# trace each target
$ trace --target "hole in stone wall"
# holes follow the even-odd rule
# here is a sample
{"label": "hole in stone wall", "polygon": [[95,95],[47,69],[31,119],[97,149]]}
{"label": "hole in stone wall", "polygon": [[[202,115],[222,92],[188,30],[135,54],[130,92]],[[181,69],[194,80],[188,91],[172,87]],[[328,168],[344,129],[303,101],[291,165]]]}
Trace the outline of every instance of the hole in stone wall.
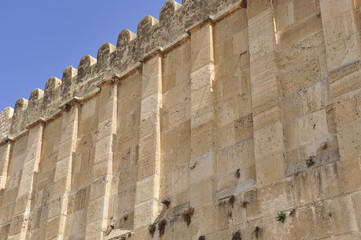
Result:
{"label": "hole in stone wall", "polygon": [[189,226],[191,222],[192,217],[194,213],[194,208],[189,208],[189,209],[182,213],[182,216],[184,220],[187,224],[187,226]]}
{"label": "hole in stone wall", "polygon": [[159,235],[161,237],[163,236],[165,232],[165,228],[167,224],[167,222],[164,218],[158,225]]}
{"label": "hole in stone wall", "polygon": [[156,225],[154,222],[153,224],[149,225],[148,230],[151,236],[153,237],[156,230]]}
{"label": "hole in stone wall", "polygon": [[236,231],[238,232],[233,233],[232,238],[232,240],[241,240],[241,235],[240,231]]}

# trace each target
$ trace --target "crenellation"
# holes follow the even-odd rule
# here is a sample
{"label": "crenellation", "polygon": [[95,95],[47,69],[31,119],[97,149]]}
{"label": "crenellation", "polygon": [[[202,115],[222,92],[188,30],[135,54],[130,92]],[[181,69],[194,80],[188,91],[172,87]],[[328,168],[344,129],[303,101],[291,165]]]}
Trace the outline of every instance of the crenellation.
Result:
{"label": "crenellation", "polygon": [[149,16],[146,16],[142,19],[140,21],[137,28],[137,35],[140,39],[141,38],[149,37],[148,33],[152,30],[152,28],[159,23],[159,20],[153,17],[153,16],[147,15]]}
{"label": "crenellation", "polygon": [[38,88],[34,90],[33,90],[30,95],[29,100],[29,107],[33,107],[34,105],[38,103],[39,100],[43,98],[44,94],[44,91]]}
{"label": "crenellation", "polygon": [[21,133],[25,126],[23,126],[24,119],[25,115],[24,114],[28,106],[28,100],[24,98],[19,98],[21,99],[18,99],[15,105],[13,119],[12,117],[12,121],[10,133],[12,135],[16,135],[19,133]]}
{"label": "crenellation", "polygon": [[46,119],[50,118],[51,117],[58,111],[58,107],[60,98],[62,81],[56,77],[52,77],[48,79],[48,80],[45,87],[43,101],[42,99],[41,106],[41,116]]}
{"label": "crenellation", "polygon": [[97,63],[97,59],[89,55],[87,55],[82,58],[81,59],[78,66],[78,70],[77,83],[84,82],[88,79],[85,78],[90,75],[91,75],[93,67]]}
{"label": "crenellation", "polygon": [[61,93],[62,99],[62,103],[67,102],[72,98],[75,86],[76,86],[76,79],[78,74],[78,70],[72,66],[68,66],[63,72],[62,78]]}
{"label": "crenellation", "polygon": [[44,95],[44,91],[40,89],[34,89],[30,95],[28,105],[27,111],[26,111],[24,119],[24,125],[25,127],[32,123],[37,121],[41,116],[41,107]]}
{"label": "crenellation", "polygon": [[136,35],[138,34],[134,33],[128,29],[125,29],[120,32],[120,33],[117,40],[117,48],[122,48],[126,47],[128,43],[132,41],[138,36]]}
{"label": "crenellation", "polygon": [[169,23],[174,16],[175,13],[182,5],[177,2],[174,0],[168,0],[161,9],[159,18],[161,23],[165,22],[166,24]]}
{"label": "crenellation", "polygon": [[[97,58],[97,63],[98,67],[102,67],[104,65],[109,65],[109,60],[112,53],[116,50],[116,46],[110,43],[105,43],[98,49]],[[101,71],[101,68],[100,69]]]}

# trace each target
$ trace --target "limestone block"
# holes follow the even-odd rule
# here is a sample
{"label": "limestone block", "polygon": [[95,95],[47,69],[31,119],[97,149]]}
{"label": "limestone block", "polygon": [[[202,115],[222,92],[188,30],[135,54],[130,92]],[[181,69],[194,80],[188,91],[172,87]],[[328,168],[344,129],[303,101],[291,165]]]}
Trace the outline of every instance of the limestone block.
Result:
{"label": "limestone block", "polygon": [[139,134],[144,138],[148,137],[154,134],[155,128],[156,130],[159,124],[159,115],[155,113],[150,113],[150,114],[146,119],[142,120],[141,124],[140,125],[140,130]]}
{"label": "limestone block", "polygon": [[360,229],[361,223],[361,203],[360,205],[361,197],[361,192],[357,192],[357,193],[351,195],[351,197],[354,209],[354,213],[355,213],[358,225],[359,230]]}
{"label": "limestone block", "polygon": [[161,95],[160,93],[156,93],[147,97],[142,100],[141,115],[141,121],[145,121],[153,115],[156,114],[158,117],[159,111],[159,106],[161,102]]}
{"label": "limestone block", "polygon": [[[340,95],[356,90],[361,88],[361,84],[359,80],[358,82],[361,72],[359,71],[355,71],[357,72],[350,73],[349,75],[345,76],[340,79],[333,79],[331,83],[330,84],[330,91],[332,98],[333,96],[335,100],[338,100]],[[347,73],[347,70],[342,72]]]}
{"label": "limestone block", "polygon": [[220,127],[215,130],[215,134],[216,146],[221,149],[232,145],[235,143],[235,131],[234,124],[232,121],[231,123],[224,126]]}
{"label": "limestone block", "polygon": [[297,208],[293,214],[293,215],[288,217],[286,221],[290,221],[292,226],[288,234],[294,239],[313,239],[324,238],[328,237],[332,234],[331,225],[332,220],[330,219],[326,210],[322,203],[314,203],[314,204],[306,206],[302,208]]}
{"label": "limestone block", "polygon": [[283,94],[287,96],[288,95],[315,83],[321,78],[321,73],[319,60],[317,59],[314,59],[306,61],[302,64],[299,64],[298,66],[293,69],[282,75],[281,74],[280,81],[282,82],[283,86],[284,93]]}
{"label": "limestone block", "polygon": [[[272,11],[269,7],[267,10],[267,4],[265,4],[265,10],[257,16],[253,17],[248,20],[249,30],[249,49],[251,58],[250,61],[252,62],[259,57],[263,57],[269,54],[273,51],[275,42],[274,24],[272,20]],[[258,0],[255,2],[259,2]]]}
{"label": "limestone block", "polygon": [[137,190],[135,202],[137,205],[148,201],[152,199],[153,199],[157,200],[159,195],[159,189],[160,185],[156,184],[159,180],[159,175],[155,174],[148,177],[146,178],[138,181],[137,184]]}
{"label": "limestone block", "polygon": [[338,68],[352,63],[360,59],[360,45],[359,32],[355,18],[352,0],[348,0],[341,4],[337,1],[328,1],[322,0],[320,6],[323,19],[323,23],[327,54],[328,67],[330,71],[336,70]]}
{"label": "limestone block", "polygon": [[187,121],[191,118],[191,112],[190,108],[188,104],[177,104],[179,105],[175,105],[174,108],[171,109],[169,113],[169,128],[175,128],[180,125],[181,125]]}
{"label": "limestone block", "polygon": [[214,123],[215,119],[215,115],[214,106],[207,104],[207,105],[203,107],[199,105],[192,106],[191,122],[192,128],[199,128],[203,125],[207,125],[211,122]]}
{"label": "limestone block", "polygon": [[144,138],[141,138],[140,141],[142,142],[140,146],[139,153],[141,159],[144,157],[151,155],[154,156],[157,154],[159,154],[159,143],[160,145],[158,138],[159,138],[158,133],[156,133],[154,134]]}
{"label": "limestone block", "polygon": [[280,0],[276,2],[275,2],[274,6],[276,25],[277,23],[277,30],[282,31],[282,32],[295,22],[294,17],[294,5],[293,1],[284,0]]}
{"label": "limestone block", "polygon": [[53,218],[57,218],[61,213],[62,201],[62,199],[55,199],[51,201],[49,201],[49,204],[47,218],[49,219]]}
{"label": "limestone block", "polygon": [[200,125],[195,129],[192,129],[191,142],[191,147],[192,155],[197,156],[197,155],[209,150],[212,149],[215,143],[213,139],[214,134],[213,133],[213,121],[209,121],[204,124]]}
{"label": "limestone block", "polygon": [[281,181],[276,183],[263,187],[252,190],[246,192],[244,196],[244,201],[247,202],[246,215],[248,220],[253,220],[262,217],[272,215],[272,220],[277,213],[282,210],[291,209],[294,201],[291,189],[291,183],[287,181]]}
{"label": "limestone block", "polygon": [[90,223],[94,223],[98,221],[103,219],[103,213],[104,209],[106,209],[109,207],[104,205],[106,202],[105,203],[105,198],[106,197],[102,196],[95,199],[91,199],[87,205],[87,229],[89,229]]}
{"label": "limestone block", "polygon": [[340,126],[338,129],[339,148],[342,159],[348,160],[354,158],[354,157],[359,155],[361,150],[360,147],[360,139],[359,137],[361,133],[360,124],[360,120],[358,120],[344,126]]}
{"label": "limestone block", "polygon": [[295,202],[297,206],[301,206],[307,204],[312,203],[321,199],[326,199],[331,197],[336,196],[342,192],[342,188],[339,182],[338,172],[334,164],[330,165],[323,166],[319,169],[314,169],[311,171],[305,171],[293,176],[294,192],[295,198]]}
{"label": "limestone block", "polygon": [[191,43],[191,63],[192,61],[191,71],[194,72],[199,69],[207,65],[211,62],[214,62],[214,55],[213,48],[211,47],[213,44],[213,28],[210,24],[206,24],[206,25],[200,28],[199,28],[192,32]]}
{"label": "limestone block", "polygon": [[172,172],[172,194],[175,195],[179,194],[185,191],[189,188],[190,175],[189,166],[186,165],[175,169]]}
{"label": "limestone block", "polygon": [[114,172],[126,170],[127,172],[127,169],[132,170],[137,163],[139,158],[139,146],[137,145],[132,145],[135,143],[129,143],[130,146],[122,152],[115,152],[114,156],[113,169]]}
{"label": "limestone block", "polygon": [[45,239],[56,239],[57,236],[58,238],[58,228],[55,226],[59,226],[60,222],[60,217],[54,217],[56,218],[51,218],[47,221],[46,226],[46,230]]}
{"label": "limestone block", "polygon": [[[320,15],[314,14],[301,21],[295,24],[290,28],[288,28],[281,32],[280,37],[280,43],[285,47],[290,45],[294,48],[297,48],[301,42],[310,41],[311,38],[314,37],[320,33],[322,34],[322,23]],[[313,49],[313,51],[317,50],[318,51],[325,51],[322,49]],[[303,58],[303,53],[297,57]],[[277,30],[279,30],[279,26],[277,23]],[[305,53],[309,52],[311,49],[305,52]],[[308,14],[307,12],[303,12],[306,14]],[[294,61],[295,59],[290,60]]]}
{"label": "limestone block", "polygon": [[196,209],[213,203],[213,192],[215,188],[215,184],[212,178],[207,178],[204,180],[202,180],[191,184],[190,191],[190,205]]}
{"label": "limestone block", "polygon": [[137,229],[144,226],[149,226],[153,221],[156,217],[158,213],[158,201],[153,199],[145,202],[141,204],[136,205],[135,210],[135,214],[134,218],[135,218],[134,228]]}
{"label": "limestone block", "polygon": [[342,96],[340,97],[335,105],[335,120],[338,126],[342,127],[343,126],[359,120],[359,111],[361,111],[360,107],[358,103],[361,99],[361,94],[357,94],[352,97],[346,96]]}
{"label": "limestone block", "polygon": [[235,122],[234,120],[235,136],[235,142],[239,142],[249,138],[253,137],[253,119],[252,114],[248,114],[250,115],[243,116],[238,119]]}
{"label": "limestone block", "polygon": [[159,94],[159,89],[161,89],[161,65],[162,59],[158,56],[156,56],[149,60],[143,65],[142,88],[142,98],[143,100],[150,96],[154,95],[155,94]]}
{"label": "limestone block", "polygon": [[328,212],[331,219],[331,226],[333,233],[337,235],[350,232],[357,231],[358,227],[356,221],[355,214],[352,202],[351,197],[347,196],[345,197],[341,197],[330,200],[325,202],[325,208]]}
{"label": "limestone block", "polygon": [[85,233],[86,225],[87,222],[85,221],[86,217],[86,211],[85,209],[83,210],[72,213],[68,218],[68,222],[67,220],[66,225],[65,236],[71,238],[71,237],[75,238],[78,237],[84,237]]}
{"label": "limestone block", "polygon": [[272,72],[266,72],[261,76],[253,77],[252,84],[252,88],[256,89],[252,92],[252,101],[255,107],[273,100],[277,98],[278,94],[277,84],[277,80],[274,76],[273,73],[273,69]]}
{"label": "limestone block", "polygon": [[14,235],[20,234],[21,229],[22,229],[24,217],[24,213],[20,213],[20,214],[13,216],[13,218],[12,218],[9,232],[9,236],[13,236],[15,240],[16,239]]}
{"label": "limestone block", "polygon": [[255,130],[258,130],[268,126],[277,122],[281,120],[283,115],[281,111],[282,111],[280,107],[276,105],[276,106],[271,107],[268,109],[258,114],[253,117],[253,125]]}
{"label": "limestone block", "polygon": [[94,98],[86,102],[82,105],[80,114],[80,118],[82,121],[92,117],[97,113],[97,104],[98,98]]}
{"label": "limestone block", "polygon": [[[196,70],[191,73],[191,82],[192,96],[192,100],[191,98],[192,103],[196,103],[201,101],[201,99],[197,99],[193,99],[193,92],[194,90],[197,94],[196,90],[203,89],[208,89],[208,93],[212,93],[212,89],[211,87],[214,80],[214,65],[212,64],[208,64]],[[196,96],[200,94],[202,96],[201,92],[199,92],[199,94],[194,95]],[[208,97],[208,96],[203,94],[203,96]],[[206,99],[202,99],[204,101],[208,100]]]}
{"label": "limestone block", "polygon": [[10,227],[10,224],[6,224],[8,225],[4,225],[0,227],[0,240],[7,240],[8,238],[9,231]]}
{"label": "limestone block", "polygon": [[276,123],[255,131],[254,135],[255,147],[255,152],[256,156],[265,156],[270,153],[274,152],[281,151],[283,150],[284,142],[283,144],[282,138],[279,137],[283,135],[283,132],[282,125],[280,122],[276,122]]}
{"label": "limestone block", "polygon": [[135,201],[135,186],[131,187],[129,187],[129,188],[120,192],[115,196],[114,197],[114,208],[113,212],[115,216],[117,216],[121,218],[128,214],[134,211]]}
{"label": "limestone block", "polygon": [[246,168],[252,166],[254,162],[253,139],[250,139],[245,141],[241,142],[223,150],[217,152],[217,176],[220,176],[231,173],[234,175],[239,168]]}
{"label": "limestone block", "polygon": [[210,151],[198,156],[191,159],[190,164],[190,165],[195,167],[190,171],[190,184],[192,185],[196,183],[210,178],[214,175],[215,171],[215,162],[216,164],[215,153],[212,151]]}
{"label": "limestone block", "polygon": [[160,154],[159,153],[155,153],[153,154],[144,156],[139,159],[139,164],[141,164],[142,168],[138,168],[138,179],[142,179],[148,177],[153,174],[157,172],[156,167],[159,168],[156,165],[155,159],[159,159]]}
{"label": "limestone block", "polygon": [[250,19],[258,15],[271,7],[271,2],[270,2],[266,0],[256,0],[254,1],[250,1],[247,5],[247,13]]}
{"label": "limestone block", "polygon": [[53,199],[58,198],[63,196],[67,188],[68,188],[67,183],[66,177],[64,176],[63,178],[59,179],[58,180],[54,182],[53,187],[51,194],[51,195]]}
{"label": "limestone block", "polygon": [[361,178],[360,171],[361,173],[360,162],[360,157],[356,157],[356,158],[344,160],[341,157],[341,161],[338,164],[339,176],[340,174],[341,181],[340,185],[342,186],[342,190],[344,193],[348,193],[360,190],[361,188]]}

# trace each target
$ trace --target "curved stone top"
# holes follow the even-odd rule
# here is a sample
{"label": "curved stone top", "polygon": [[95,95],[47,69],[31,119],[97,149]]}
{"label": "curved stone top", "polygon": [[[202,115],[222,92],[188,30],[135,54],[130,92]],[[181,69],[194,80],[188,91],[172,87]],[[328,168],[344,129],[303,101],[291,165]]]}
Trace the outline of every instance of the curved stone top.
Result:
{"label": "curved stone top", "polygon": [[82,97],[93,91],[100,83],[115,75],[120,76],[124,75],[131,70],[150,53],[155,50],[167,46],[186,33],[188,28],[207,19],[210,15],[214,15],[237,5],[244,8],[246,0],[183,0],[183,6],[174,0],[168,0],[160,10],[159,20],[151,16],[146,16],[139,22],[136,34],[127,29],[120,32],[115,46],[109,43],[104,44],[98,49],[97,58],[87,55],[81,58],[77,69],[71,66],[67,67],[64,71],[61,80],[54,77],[49,78],[43,91],[39,89],[35,89],[30,95],[28,100],[21,98],[16,102],[14,111],[10,108],[5,108],[0,114],[0,142],[3,136],[13,135],[15,136],[22,132],[27,126],[41,118],[48,119],[58,112],[60,107],[75,97]]}

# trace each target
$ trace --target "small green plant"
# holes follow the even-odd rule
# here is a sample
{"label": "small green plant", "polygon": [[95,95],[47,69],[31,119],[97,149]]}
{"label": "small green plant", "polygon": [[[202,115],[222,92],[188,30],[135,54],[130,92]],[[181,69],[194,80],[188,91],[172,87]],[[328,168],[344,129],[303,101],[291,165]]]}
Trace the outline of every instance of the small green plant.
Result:
{"label": "small green plant", "polygon": [[315,163],[314,158],[315,160],[315,156],[310,156],[309,158],[305,160],[307,167],[310,167],[314,165]]}
{"label": "small green plant", "polygon": [[287,215],[284,211],[280,211],[280,213],[279,211],[276,218],[277,220],[278,221],[283,223],[286,219],[287,217]]}

